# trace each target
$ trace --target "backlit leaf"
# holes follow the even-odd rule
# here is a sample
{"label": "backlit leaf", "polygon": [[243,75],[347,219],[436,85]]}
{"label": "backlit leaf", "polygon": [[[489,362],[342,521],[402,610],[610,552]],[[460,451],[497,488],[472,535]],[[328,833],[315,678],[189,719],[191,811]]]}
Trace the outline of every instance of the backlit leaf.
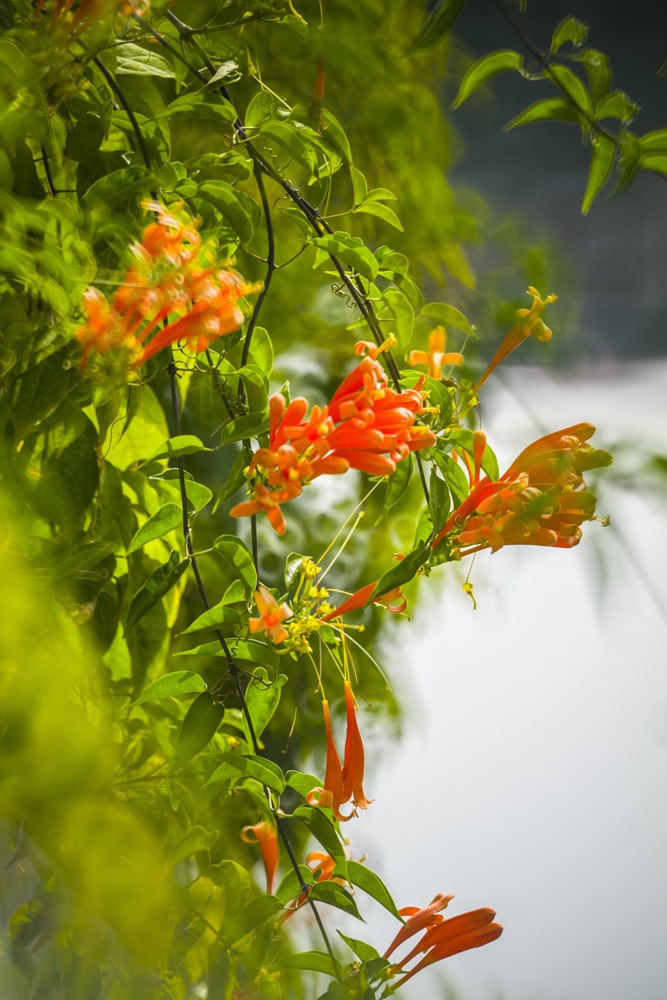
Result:
{"label": "backlit leaf", "polygon": [[433,47],[448,37],[465,5],[466,0],[435,0],[430,8],[416,37],[407,50],[408,55],[419,53]]}
{"label": "backlit leaf", "polygon": [[214,547],[219,553],[225,564],[232,578],[239,578],[244,584],[249,594],[257,588],[257,574],[253,562],[252,555],[246,545],[238,537],[231,535],[222,535],[215,540]]}
{"label": "backlit leaf", "polygon": [[216,757],[221,762],[208,780],[207,784],[232,778],[247,777],[253,778],[279,794],[285,789],[285,780],[282,770],[270,760],[254,755],[243,755],[239,753],[223,753]]}
{"label": "backlit leaf", "polygon": [[394,916],[403,921],[391,895],[382,881],[376,874],[364,865],[355,861],[347,861],[346,870],[347,874],[340,873],[348,881],[370,895]]}
{"label": "backlit leaf", "polygon": [[190,671],[174,671],[160,678],[148,685],[134,703],[138,705],[151,701],[184,694],[199,693],[206,690],[206,684],[200,675]]}
{"label": "backlit leaf", "polygon": [[523,64],[523,57],[513,50],[498,50],[475,61],[468,69],[461,82],[458,93],[451,107],[456,109],[476,90],[488,81],[505,72],[520,70]]}
{"label": "backlit leaf", "polygon": [[251,900],[233,919],[224,936],[226,947],[230,947],[265,921],[269,919],[283,909],[282,903],[274,896],[266,894]]}
{"label": "backlit leaf", "polygon": [[175,745],[174,762],[174,767],[178,768],[187,763],[207,746],[217,731],[224,716],[224,706],[216,702],[209,691],[203,691],[191,704],[185,716]]}
{"label": "backlit leaf", "polygon": [[585,216],[607,180],[613,168],[616,152],[616,147],[612,140],[601,134],[596,134],[593,138],[592,142],[591,157],[588,181],[582,205],[582,212]]}
{"label": "backlit leaf", "polygon": [[170,590],[188,568],[190,564],[190,558],[181,559],[177,551],[172,551],[167,563],[157,568],[139,591],[134,595],[127,614],[126,625],[126,632],[134,626],[153,606],[160,599]]}
{"label": "backlit leaf", "polygon": [[475,329],[462,312],[449,304],[443,303],[426,303],[420,311],[420,317],[426,317],[435,319],[441,324],[447,326],[452,326],[456,329],[464,332],[469,336],[476,337]]}
{"label": "backlit leaf", "polygon": [[341,910],[363,921],[355,902],[349,891],[337,883],[326,881],[315,883],[310,893],[310,898],[315,901],[325,903]]}
{"label": "backlit leaf", "polygon": [[389,477],[387,488],[381,509],[375,521],[376,526],[381,523],[393,507],[402,497],[406,491],[410,483],[414,464],[414,457],[412,452],[407,457],[399,462],[396,467],[396,471]]}
{"label": "backlit leaf", "polygon": [[535,102],[504,126],[505,131],[522,125],[545,121],[556,121],[580,123],[580,115],[571,103],[563,98],[548,98]]}
{"label": "backlit leaf", "polygon": [[431,551],[429,545],[418,545],[414,550],[407,554],[403,560],[394,564],[380,579],[366,602],[366,605],[397,587],[402,585],[413,579],[419,569],[429,558]]}
{"label": "backlit leaf", "polygon": [[562,45],[569,42],[575,47],[579,47],[585,43],[588,36],[589,28],[582,22],[573,17],[568,16],[560,22],[553,33],[550,49],[552,54],[556,54]]}
{"label": "backlit leaf", "polygon": [[127,550],[128,554],[137,551],[148,542],[161,537],[178,527],[182,526],[183,518],[180,506],[174,503],[166,503],[138,529]]}
{"label": "backlit leaf", "polygon": [[[279,674],[269,683],[269,673],[261,665],[253,672],[253,679],[247,684],[245,696],[255,735],[259,739],[275,712],[280,701],[282,687],[288,679],[286,674]],[[252,742],[244,712],[243,717],[244,730],[248,743]]]}

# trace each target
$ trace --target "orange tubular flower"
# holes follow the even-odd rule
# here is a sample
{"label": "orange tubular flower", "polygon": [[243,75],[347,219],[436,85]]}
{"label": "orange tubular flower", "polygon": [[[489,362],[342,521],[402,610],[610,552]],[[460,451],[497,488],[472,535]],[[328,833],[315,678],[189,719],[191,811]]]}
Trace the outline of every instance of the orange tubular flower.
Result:
{"label": "orange tubular flower", "polygon": [[[323,791],[331,796],[331,805],[335,818],[342,822],[351,818],[352,814],[345,816],[340,811],[343,792],[343,775],[331,728],[329,706],[327,699],[322,702],[327,743],[327,756],[324,787]],[[320,798],[320,804],[325,805],[321,793]]]}
{"label": "orange tubular flower", "polygon": [[454,896],[438,893],[427,907],[422,908],[414,907],[406,907],[399,910],[400,915],[408,918],[405,924],[398,933],[383,956],[386,959],[403,943],[415,934],[426,928],[442,923],[444,919],[440,911],[445,908]]}
{"label": "orange tubular flower", "polygon": [[280,504],[288,501],[299,495],[302,488],[296,484],[292,486],[286,486],[282,489],[271,491],[261,483],[257,483],[254,488],[254,495],[250,500],[239,504],[230,510],[230,516],[237,517],[250,515],[265,511],[271,525],[279,535],[283,535],[286,531],[284,518],[280,509]]}
{"label": "orange tubular flower", "polygon": [[427,352],[416,350],[410,352],[408,363],[412,366],[419,364],[428,365],[428,375],[439,380],[442,376],[442,367],[446,365],[464,365],[464,357],[459,353],[445,353],[447,337],[445,329],[442,327],[438,327],[430,333]]}
{"label": "orange tubular flower", "polygon": [[[398,971],[419,954],[427,952],[418,964],[397,982],[394,989],[401,987],[418,972],[429,965],[463,951],[479,947],[497,939],[502,933],[503,929],[500,924],[493,922],[496,914],[491,908],[483,908],[463,914],[447,920],[433,921],[420,941],[406,958],[393,967],[393,971]],[[385,957],[393,951],[393,943]],[[412,935],[406,934],[403,940]],[[453,897],[446,897],[447,901]]]}
{"label": "orange tubular flower", "polygon": [[356,711],[350,681],[345,681],[344,686],[347,722],[347,729],[344,762],[342,770],[342,801],[346,802],[351,799],[357,808],[366,809],[372,800],[367,800],[363,788],[364,762],[364,749],[356,718]]}
{"label": "orange tubular flower", "polygon": [[550,294],[543,301],[538,291],[530,285],[527,293],[534,299],[530,309],[521,309],[517,311],[517,322],[504,339],[490,364],[475,386],[475,393],[479,390],[488,377],[501,362],[517,347],[532,334],[538,341],[547,342],[551,337],[551,330],[547,328],[541,318],[541,314],[545,306],[556,301],[557,295]]}
{"label": "orange tubular flower", "polygon": [[279,856],[279,847],[275,828],[266,820],[252,826],[245,826],[241,832],[241,839],[248,844],[256,843],[260,846],[267,882],[267,893],[271,895],[273,891]]}
{"label": "orange tubular flower", "polygon": [[586,490],[582,472],[592,468],[608,465],[613,460],[607,452],[597,451],[587,442],[596,430],[592,424],[582,423],[545,436],[525,449],[498,482],[492,482],[486,477],[474,486],[469,496],[453,513],[432,544],[434,549],[449,532],[460,529],[454,543],[460,547],[471,546],[467,552],[489,547],[495,552],[506,544],[530,544],[569,548],[577,544],[581,537],[581,524],[595,516],[595,496]]}
{"label": "orange tubular flower", "polygon": [[279,605],[266,587],[260,584],[258,590],[254,592],[255,601],[261,617],[249,619],[249,628],[251,633],[266,631],[274,643],[281,643],[290,636],[281,623],[288,618],[292,616],[293,612],[286,603]]}

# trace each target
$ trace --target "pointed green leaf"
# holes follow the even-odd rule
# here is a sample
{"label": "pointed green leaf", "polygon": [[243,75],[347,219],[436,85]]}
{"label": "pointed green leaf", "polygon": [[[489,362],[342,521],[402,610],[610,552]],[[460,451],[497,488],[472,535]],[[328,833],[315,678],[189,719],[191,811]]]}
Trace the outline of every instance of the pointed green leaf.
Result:
{"label": "pointed green leaf", "polygon": [[361,889],[371,896],[400,921],[404,922],[391,895],[382,881],[376,874],[364,865],[355,861],[348,861],[346,866],[347,876],[341,872],[341,877],[345,877],[347,881]]}
{"label": "pointed green leaf", "polygon": [[169,103],[164,109],[154,116],[153,120],[168,119],[179,117],[195,118],[199,120],[210,120],[233,125],[237,116],[231,104],[220,96],[215,94],[204,95],[191,93],[182,95]]}
{"label": "pointed green leaf", "polygon": [[148,49],[134,43],[126,43],[117,49],[116,74],[151,76],[174,79],[175,74],[173,69],[160,53],[155,50],[155,46]]}
{"label": "pointed green leaf", "polygon": [[333,825],[319,806],[301,805],[294,811],[293,816],[298,819],[308,827],[311,833],[340,867],[341,871],[345,871],[346,859],[343,846]]}
{"label": "pointed green leaf", "polygon": [[219,837],[219,830],[207,831],[202,827],[197,825],[192,827],[170,853],[167,859],[168,865],[173,868],[182,861],[203,850],[208,850]]}
{"label": "pointed green leaf", "polygon": [[606,182],[613,168],[616,152],[616,147],[612,140],[601,134],[596,134],[592,141],[591,157],[588,180],[582,206],[582,214],[586,215],[595,199]]}
{"label": "pointed green leaf", "polygon": [[147,461],[154,461],[166,458],[174,458],[195,453],[199,451],[211,451],[212,449],[205,447],[200,439],[193,435],[181,435],[169,439],[157,448]]}
{"label": "pointed green leaf", "polygon": [[127,615],[125,630],[126,633],[150,610],[157,601],[163,597],[180,578],[190,565],[190,558],[181,559],[176,551],[172,551],[167,563],[157,568],[144,585],[133,597]]}
{"label": "pointed green leaf", "polygon": [[457,462],[448,455],[436,451],[434,454],[434,459],[444,478],[450,490],[455,507],[458,507],[467,497],[469,493],[469,484],[465,475]]}
{"label": "pointed green leaf", "polygon": [[301,952],[286,956],[279,962],[275,964],[272,968],[283,969],[301,969],[319,972],[332,978],[337,976],[339,970],[335,969],[331,959],[329,955],[321,952],[313,951]]}
{"label": "pointed green leaf", "polygon": [[219,180],[205,180],[198,186],[197,195],[213,205],[221,214],[224,220],[238,235],[241,241],[246,244],[251,242],[254,231],[251,209],[248,196],[244,192],[238,191],[225,181]]}
{"label": "pointed green leaf", "polygon": [[426,317],[435,319],[443,325],[452,327],[463,332],[472,337],[477,337],[474,326],[471,325],[463,313],[451,305],[444,303],[426,303],[420,311],[420,317]]}
{"label": "pointed green leaf", "polygon": [[639,106],[635,104],[629,99],[628,95],[619,90],[614,91],[605,95],[597,104],[595,108],[594,117],[596,121],[609,117],[618,119],[625,125],[630,124],[634,119],[640,110]]}
{"label": "pointed green leaf", "polygon": [[526,124],[544,121],[558,121],[576,123],[580,123],[580,115],[574,107],[568,100],[559,98],[548,98],[535,102],[504,126],[505,131]]}
{"label": "pointed green leaf", "polygon": [[405,556],[403,560],[394,564],[380,579],[366,602],[366,606],[377,598],[402,585],[413,579],[419,568],[427,562],[431,553],[430,545],[420,544]]}
{"label": "pointed green leaf", "polygon": [[475,61],[469,68],[463,78],[457,95],[452,105],[453,110],[457,108],[478,88],[495,77],[505,72],[521,70],[523,63],[523,59],[518,52],[510,50],[498,50]]}
{"label": "pointed green leaf", "polygon": [[400,231],[404,231],[403,226],[395,212],[387,206],[380,202],[367,201],[353,211],[357,213],[369,214],[378,217]]}
{"label": "pointed green leaf", "polygon": [[582,22],[573,17],[569,16],[563,19],[558,25],[553,33],[550,50],[552,54],[556,54],[562,45],[569,42],[577,48],[585,44],[588,36],[589,28]]}
{"label": "pointed green leaf", "polygon": [[206,785],[232,778],[247,777],[255,779],[279,794],[284,791],[285,785],[284,774],[278,765],[267,759],[256,755],[243,755],[239,753],[222,753],[216,758],[221,762],[206,783]]}
{"label": "pointed green leaf", "polygon": [[557,64],[549,66],[549,72],[545,71],[545,76],[551,75],[566,90],[568,95],[576,102],[580,109],[589,112],[592,110],[592,103],[591,96],[581,79],[570,68]]}
{"label": "pointed green leaf", "polygon": [[[253,677],[246,688],[245,696],[255,735],[259,739],[277,709],[281,695],[281,690],[288,678],[286,674],[278,674],[273,681],[269,684],[269,674],[261,665],[253,673]],[[245,715],[242,717],[244,732],[248,743],[252,742]]]}
{"label": "pointed green leaf", "polygon": [[352,182],[354,203],[356,205],[360,204],[366,196],[368,189],[366,180],[362,172],[353,166],[350,166],[350,173]]}
{"label": "pointed green leaf", "polygon": [[401,353],[406,356],[412,336],[414,325],[414,308],[404,293],[396,288],[388,288],[382,294],[382,299],[393,314],[395,323],[395,331]]}
{"label": "pointed green leaf", "polygon": [[266,894],[252,900],[235,916],[224,935],[225,946],[229,948],[242,938],[283,909],[282,903],[274,896]]}
{"label": "pointed green leaf", "polygon": [[206,690],[206,684],[200,675],[190,671],[174,671],[149,684],[133,704],[139,705],[147,702],[184,694],[199,693]]}
{"label": "pointed green leaf", "polygon": [[354,268],[367,279],[372,280],[376,278],[379,269],[377,261],[372,253],[358,237],[352,237],[342,232],[337,232],[331,235],[316,237],[311,240],[312,244],[320,248],[329,254],[337,257],[347,265]]}
{"label": "pointed green leaf", "polygon": [[173,503],[166,503],[142,525],[135,534],[127,550],[128,555],[138,550],[150,541],[160,538],[182,525],[183,517],[180,506]]}
{"label": "pointed green leaf", "polygon": [[645,134],[639,138],[639,142],[642,153],[647,153],[656,152],[663,153],[667,152],[667,129],[663,129],[650,132]]}
{"label": "pointed green leaf", "polygon": [[47,564],[45,568],[52,581],[60,580],[70,575],[84,572],[95,566],[113,552],[116,543],[109,541],[100,541],[79,545],[68,550]]}
{"label": "pointed green leaf", "polygon": [[429,479],[429,509],[431,513],[432,524],[435,531],[439,531],[443,527],[451,506],[450,501],[450,492],[445,482],[438,476],[436,468],[432,468]]}
{"label": "pointed green leaf", "polygon": [[224,706],[216,702],[209,691],[203,691],[191,704],[183,720],[182,726],[176,741],[174,757],[174,767],[178,768],[187,763],[207,746],[217,731],[224,715]]}
{"label": "pointed green leaf", "polygon": [[215,540],[214,547],[219,553],[226,565],[231,577],[240,579],[246,587],[248,593],[252,593],[257,587],[257,576],[251,553],[245,544],[238,537],[231,535],[222,535]]}
{"label": "pointed green leaf", "polygon": [[203,613],[185,629],[179,634],[186,635],[205,629],[214,629],[231,625],[237,628],[241,623],[241,619],[240,615],[220,602],[219,604],[209,609]]}
{"label": "pointed green leaf", "polygon": [[337,883],[324,881],[315,884],[310,893],[310,897],[313,901],[325,903],[341,910],[363,921],[355,902],[349,891]]}
{"label": "pointed green leaf", "polygon": [[435,0],[425,17],[419,32],[405,54],[410,55],[425,51],[434,46],[448,37],[465,5],[466,0]]}
{"label": "pointed green leaf", "polygon": [[337,932],[342,939],[350,948],[357,957],[363,962],[369,961],[380,957],[376,949],[372,946],[366,943],[350,937],[337,930]]}
{"label": "pointed green leaf", "polygon": [[151,174],[145,167],[137,165],[120,169],[107,174],[96,181],[87,189],[81,200],[81,204],[85,209],[90,210],[102,204],[110,205],[115,202],[131,200],[140,194],[149,193],[155,182]]}
{"label": "pointed green leaf", "polygon": [[663,174],[667,174],[667,151],[660,153],[656,151],[644,154],[640,157],[639,166],[643,169],[648,169]]}
{"label": "pointed green leaf", "polygon": [[305,797],[309,792],[318,787],[322,787],[323,783],[322,779],[308,773],[291,770],[286,773],[286,784],[298,792]]}
{"label": "pointed green leaf", "polygon": [[301,890],[301,880],[307,885],[312,885],[314,881],[313,874],[310,868],[305,865],[299,865],[298,867],[301,878],[300,880],[296,873],[292,868],[282,880],[275,893],[276,898],[280,899],[283,904],[287,904],[300,894]]}
{"label": "pointed green leaf", "polygon": [[414,458],[411,452],[407,458],[402,460],[397,464],[395,472],[389,477],[387,489],[382,505],[381,509],[375,521],[375,526],[381,523],[393,507],[402,497],[406,491],[410,483],[414,464]]}
{"label": "pointed green leaf", "polygon": [[[226,641],[232,657],[236,661],[249,663],[253,666],[263,665],[274,669],[278,660],[275,650],[264,642],[253,640],[238,640],[229,637]],[[180,656],[189,655],[227,657],[219,641],[212,641],[198,646],[192,649],[180,651],[174,655]]]}

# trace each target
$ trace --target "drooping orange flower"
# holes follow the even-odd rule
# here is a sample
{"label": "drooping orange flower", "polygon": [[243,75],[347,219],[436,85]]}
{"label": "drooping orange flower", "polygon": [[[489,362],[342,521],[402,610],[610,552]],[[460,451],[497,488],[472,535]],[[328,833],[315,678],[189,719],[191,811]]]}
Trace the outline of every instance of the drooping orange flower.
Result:
{"label": "drooping orange flower", "polygon": [[[343,776],[342,769],[332,733],[328,700],[324,699],[322,703],[327,744],[327,754],[324,785],[323,792],[328,793],[326,801],[328,805],[328,794],[331,798],[331,806],[335,818],[342,822],[351,818],[352,814],[346,816],[341,813],[340,809],[343,793]],[[320,794],[320,805],[325,804]]]}
{"label": "drooping orange flower", "polygon": [[431,545],[434,549],[449,532],[457,531],[453,542],[468,553],[487,548],[497,551],[506,544],[530,544],[569,548],[577,544],[581,537],[581,524],[595,516],[595,496],[586,490],[582,471],[611,464],[612,458],[607,452],[596,450],[587,442],[596,430],[592,424],[582,423],[550,434],[534,442],[521,453],[503,476],[495,483],[486,477],[474,486],[466,500],[454,511]]}
{"label": "drooping orange flower", "polygon": [[527,293],[534,299],[530,309],[521,308],[517,312],[517,322],[505,337],[488,367],[475,386],[475,393],[479,390],[488,377],[501,362],[517,347],[531,335],[541,342],[547,342],[551,337],[551,330],[546,326],[540,316],[545,306],[556,301],[557,295],[550,294],[543,300],[535,287],[529,286]]}
{"label": "drooping orange flower", "polygon": [[279,858],[279,847],[275,827],[267,821],[262,821],[254,825],[242,827],[241,839],[248,844],[257,843],[260,848],[267,881],[267,893],[272,895]]}
{"label": "drooping orange flower", "polygon": [[280,504],[289,501],[300,494],[301,488],[298,484],[271,491],[261,483],[257,483],[254,488],[252,498],[248,501],[240,503],[230,510],[230,516],[237,517],[252,515],[263,511],[267,514],[270,524],[279,535],[283,535],[286,529],[284,518],[280,509]]}
{"label": "drooping orange flower", "polygon": [[[431,906],[414,914],[415,922],[414,929],[403,928],[385,954],[387,958],[399,944],[406,940],[424,926],[428,928],[419,942],[406,957],[392,967],[391,971],[395,973],[403,971],[405,966],[419,954],[425,953],[423,958],[396,983],[393,989],[398,989],[425,967],[458,953],[478,947],[496,940],[503,932],[502,926],[494,922],[495,912],[489,908],[478,909],[449,919],[438,918],[439,914],[432,909],[438,899],[437,895]],[[442,908],[452,897],[441,897],[445,902],[437,908]]]}
{"label": "drooping orange flower", "polygon": [[410,352],[408,363],[412,366],[419,364],[428,366],[428,376],[438,380],[442,377],[442,368],[446,365],[464,365],[464,357],[459,353],[446,353],[447,334],[444,328],[439,326],[432,331],[429,338],[427,351],[414,350]]}
{"label": "drooping orange flower", "polygon": [[346,708],[347,728],[344,759],[342,771],[342,802],[352,801],[356,808],[366,809],[372,800],[367,800],[363,788],[364,766],[365,758],[363,744],[357,723],[355,704],[350,682],[345,680],[344,687]]}
{"label": "drooping orange flower", "polygon": [[261,617],[249,619],[249,628],[251,633],[266,631],[275,644],[285,641],[290,635],[281,623],[292,616],[293,612],[284,601],[280,606],[266,587],[260,584],[258,590],[254,592],[255,601]]}

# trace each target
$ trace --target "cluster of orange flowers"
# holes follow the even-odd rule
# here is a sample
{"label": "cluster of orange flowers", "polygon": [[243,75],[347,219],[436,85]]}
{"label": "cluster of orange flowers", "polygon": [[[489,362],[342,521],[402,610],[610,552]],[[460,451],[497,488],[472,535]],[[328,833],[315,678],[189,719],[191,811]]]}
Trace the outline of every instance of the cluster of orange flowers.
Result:
{"label": "cluster of orange flowers", "polygon": [[437,440],[428,427],[415,423],[416,416],[423,412],[422,378],[413,389],[396,392],[388,386],[386,373],[377,359],[378,347],[359,341],[355,346],[355,354],[363,356],[362,360],[343,381],[326,407],[313,406],[307,419],[308,401],[300,396],[288,405],[280,392],[272,396],[269,405],[269,447],[257,449],[248,470],[249,476],[259,476],[253,486],[251,499],[235,506],[229,513],[235,517],[250,515],[265,511],[273,528],[281,535],[286,531],[280,505],[299,496],[304,485],[323,474],[340,474],[354,468],[376,475],[389,475],[395,471],[396,465],[413,451],[430,447]]}
{"label": "cluster of orange flowers", "polygon": [[[581,524],[595,516],[595,495],[586,490],[582,473],[587,470],[608,465],[613,461],[608,452],[594,449],[588,442],[596,428],[588,423],[581,423],[542,437],[524,449],[499,481],[493,482],[486,477],[477,483],[479,467],[476,463],[472,489],[468,497],[452,514],[432,544],[434,549],[447,534],[456,530],[456,545],[467,554],[488,547],[494,552],[507,544],[528,544],[568,548],[577,544],[581,537]],[[476,432],[475,438],[486,441],[482,432]]]}
{"label": "cluster of orange flowers", "polygon": [[[83,307],[87,321],[75,334],[82,344],[82,368],[86,367],[93,349],[103,354],[117,348],[125,351],[132,366],[137,368],[169,344],[183,340],[192,351],[201,352],[216,338],[234,331],[243,324],[244,315],[239,303],[244,295],[258,290],[258,286],[250,286],[236,271],[219,267],[210,248],[202,252],[201,239],[193,220],[186,216],[182,219],[170,213],[158,202],[146,202],[143,207],[154,212],[157,219],[143,230],[142,240],[130,247],[134,260],[111,302],[96,288],[90,286],[84,296]],[[202,256],[208,257],[207,266],[200,264]]]}

